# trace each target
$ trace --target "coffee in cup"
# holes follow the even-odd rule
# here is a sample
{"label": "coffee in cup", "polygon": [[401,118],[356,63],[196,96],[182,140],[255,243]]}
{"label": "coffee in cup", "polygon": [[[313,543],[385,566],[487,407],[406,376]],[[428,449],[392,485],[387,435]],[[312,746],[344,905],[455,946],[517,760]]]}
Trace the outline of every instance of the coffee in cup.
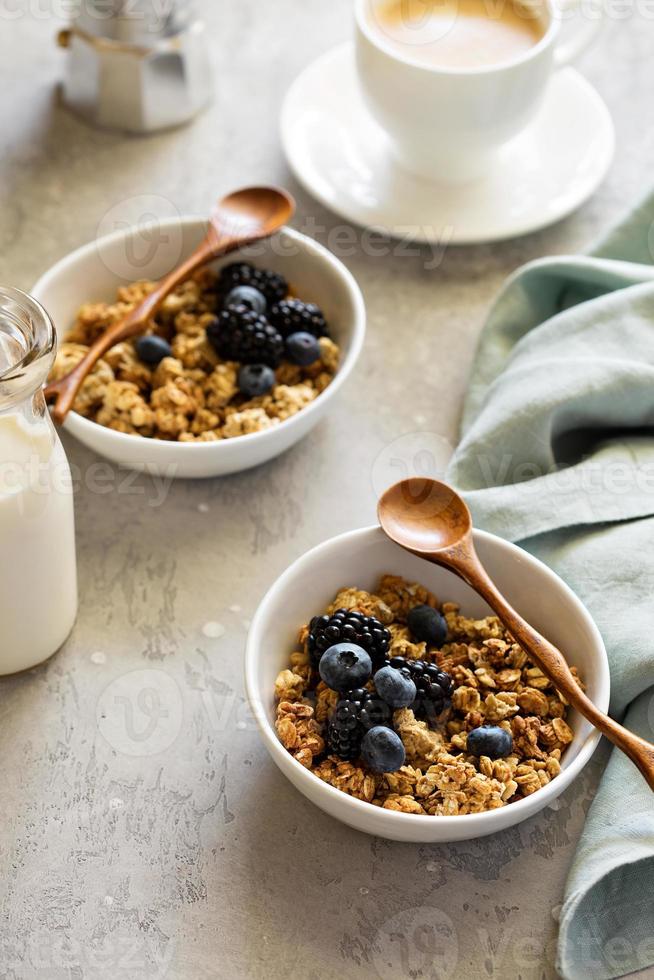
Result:
{"label": "coffee in cup", "polygon": [[508,62],[525,53],[543,38],[545,24],[534,10],[511,0],[384,0],[375,10],[370,19],[372,29],[379,32],[386,44],[401,56],[433,68],[466,69],[481,68]]}
{"label": "coffee in cup", "polygon": [[489,168],[498,164],[498,150],[530,123],[539,109],[553,71],[572,60],[596,34],[601,21],[588,22],[578,36],[567,42],[560,39],[561,24],[553,0],[355,0],[357,69],[363,96],[370,112],[389,137],[391,151],[404,169],[426,178],[460,183],[483,178]]}

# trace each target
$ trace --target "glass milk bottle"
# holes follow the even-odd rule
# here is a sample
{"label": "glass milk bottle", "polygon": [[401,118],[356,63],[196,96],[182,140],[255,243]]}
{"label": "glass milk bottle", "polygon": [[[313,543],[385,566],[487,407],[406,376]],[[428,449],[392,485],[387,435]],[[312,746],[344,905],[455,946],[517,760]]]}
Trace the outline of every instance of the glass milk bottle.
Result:
{"label": "glass milk bottle", "polygon": [[53,655],[71,632],[77,609],[77,593],[73,501],[70,471],[64,452],[46,407],[42,387],[53,362],[56,344],[54,327],[46,311],[32,298],[18,290],[0,287],[0,675],[7,675],[33,667]]}

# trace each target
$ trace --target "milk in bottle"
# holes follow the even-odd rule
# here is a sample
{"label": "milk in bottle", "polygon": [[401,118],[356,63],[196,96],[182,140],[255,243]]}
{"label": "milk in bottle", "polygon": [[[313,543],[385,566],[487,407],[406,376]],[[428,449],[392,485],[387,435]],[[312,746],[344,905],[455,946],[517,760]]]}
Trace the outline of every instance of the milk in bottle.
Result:
{"label": "milk in bottle", "polygon": [[77,609],[77,596],[72,485],[66,457],[45,405],[41,388],[54,358],[55,334],[50,318],[38,303],[18,290],[0,287],[0,675],[11,674],[39,664],[58,650],[72,629]]}

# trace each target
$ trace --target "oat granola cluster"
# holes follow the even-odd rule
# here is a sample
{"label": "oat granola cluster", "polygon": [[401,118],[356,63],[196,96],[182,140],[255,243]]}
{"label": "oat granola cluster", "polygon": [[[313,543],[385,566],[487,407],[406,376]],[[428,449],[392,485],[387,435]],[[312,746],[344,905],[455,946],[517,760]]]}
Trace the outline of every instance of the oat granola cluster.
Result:
{"label": "oat granola cluster", "polygon": [[[530,795],[559,775],[562,755],[574,737],[566,721],[567,703],[493,615],[477,621],[464,616],[453,602],[440,606],[436,597],[423,587],[389,574],[382,577],[374,594],[348,587],[339,592],[326,614],[347,608],[375,618],[391,633],[388,657],[435,663],[453,679],[451,705],[437,724],[418,718],[410,706],[394,711],[392,725],[405,747],[406,763],[395,772],[373,773],[360,759],[345,761],[327,750],[328,724],[342,695],[328,688],[312,668],[309,647],[309,625],[299,629],[298,648],[290,657],[289,666],[278,675],[275,687],[277,735],[295,759],[321,779],[352,796],[387,809],[432,816],[465,814],[495,809]],[[422,604],[441,610],[447,625],[447,638],[440,648],[416,641],[407,624],[408,612]],[[491,725],[510,733],[511,753],[499,759],[471,753],[466,746],[469,733]]]}
{"label": "oat granola cluster", "polygon": [[[270,429],[305,408],[327,387],[337,372],[340,354],[338,346],[327,336],[316,338],[320,356],[308,366],[300,366],[284,358],[275,369],[271,390],[256,397],[248,397],[239,389],[239,362],[220,358],[206,331],[216,322],[216,312],[220,306],[220,290],[216,275],[205,269],[172,292],[150,326],[150,334],[166,341],[171,351],[156,365],[146,363],[139,356],[137,343],[131,341],[117,344],[102,358],[85,381],[74,403],[75,411],[99,424],[120,432],[171,441],[190,442],[211,442]],[[80,309],[76,322],[60,346],[50,380],[58,380],[71,371],[86,353],[90,344],[103,332],[121,319],[154,289],[155,282],[141,281],[119,289],[115,303],[88,303]]]}

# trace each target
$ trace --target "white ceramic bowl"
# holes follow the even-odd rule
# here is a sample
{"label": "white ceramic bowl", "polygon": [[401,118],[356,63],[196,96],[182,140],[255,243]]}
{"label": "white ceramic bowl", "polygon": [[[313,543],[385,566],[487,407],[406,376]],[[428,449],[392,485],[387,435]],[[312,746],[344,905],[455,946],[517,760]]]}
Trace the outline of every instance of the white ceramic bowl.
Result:
{"label": "white ceramic bowl", "polygon": [[[274,684],[277,673],[287,664],[300,625],[327,606],[340,588],[350,585],[372,590],[381,574],[390,572],[424,584],[442,600],[457,601],[470,616],[481,617],[489,613],[488,607],[470,588],[452,574],[407,553],[389,541],[378,526],[346,533],[326,542],[301,557],[282,574],[263,599],[251,624],[246,651],[246,683],[248,696],[266,746],[273,759],[298,790],[327,813],[355,829],[389,839],[413,842],[446,842],[480,837],[514,826],[553,802],[580,773],[598,744],[600,736],[584,719],[571,711],[574,740],[565,753],[561,774],[535,794],[502,808],[484,813],[449,817],[420,816],[385,810],[355,799],[325,783],[295,761],[281,745],[274,730]],[[486,532],[475,531],[475,542],[483,563],[506,596],[529,621],[567,654],[571,663],[579,667],[592,700],[603,710],[608,709],[610,684],[608,663],[603,641],[588,612],[569,587],[545,565],[516,546]]]}
{"label": "white ceramic bowl", "polygon": [[[343,350],[339,371],[327,389],[305,409],[273,429],[214,443],[176,443],[118,433],[71,412],[64,427],[84,444],[117,464],[156,475],[184,478],[215,477],[247,469],[277,457],[307,434],[321,418],[353,369],[361,350],[365,332],[365,307],[358,285],[344,265],[323,246],[287,227],[274,238],[257,246],[256,258],[236,253],[214,264],[216,269],[241,257],[257,266],[271,268],[285,276],[301,298],[318,303],[325,312],[333,336]],[[119,286],[143,278],[159,279],[194,249],[206,232],[206,223],[197,218],[166,219],[156,225],[156,248],[143,250],[148,241],[142,226],[111,234],[80,248],[57,263],[36,283],[31,292],[51,315],[61,338],[74,322],[79,307],[89,301],[112,301]]]}

